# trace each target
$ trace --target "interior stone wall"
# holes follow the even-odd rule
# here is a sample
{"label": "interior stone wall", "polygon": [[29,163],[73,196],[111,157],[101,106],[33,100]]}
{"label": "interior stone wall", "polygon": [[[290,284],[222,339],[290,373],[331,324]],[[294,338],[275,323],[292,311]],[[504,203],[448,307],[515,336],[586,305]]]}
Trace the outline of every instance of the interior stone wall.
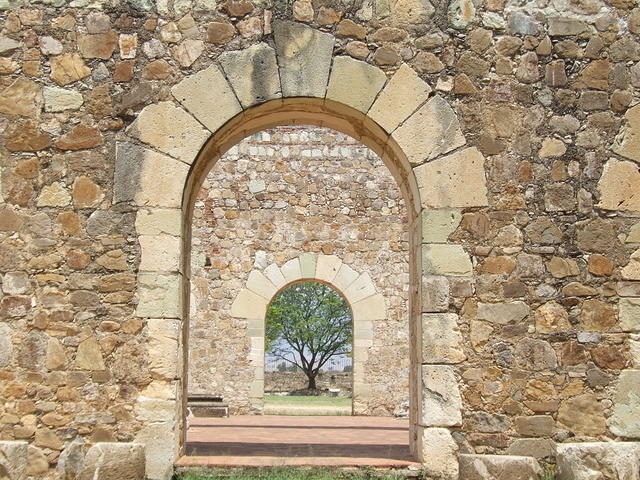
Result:
{"label": "interior stone wall", "polygon": [[402,197],[396,183],[378,156],[368,148],[346,135],[322,127],[299,126],[276,128],[250,136],[224,155],[207,176],[196,199],[192,233],[191,308],[189,350],[189,392],[223,395],[233,415],[252,412],[251,389],[257,374],[251,352],[250,322],[232,318],[231,307],[253,269],[261,270],[273,263],[281,265],[305,252],[336,256],[359,274],[368,274],[378,293],[382,294],[386,308],[385,318],[375,321],[370,335],[372,344],[361,368],[371,390],[367,400],[357,400],[356,413],[364,415],[391,415],[404,402],[408,402],[409,353],[407,300],[408,292],[408,254],[407,219]]}

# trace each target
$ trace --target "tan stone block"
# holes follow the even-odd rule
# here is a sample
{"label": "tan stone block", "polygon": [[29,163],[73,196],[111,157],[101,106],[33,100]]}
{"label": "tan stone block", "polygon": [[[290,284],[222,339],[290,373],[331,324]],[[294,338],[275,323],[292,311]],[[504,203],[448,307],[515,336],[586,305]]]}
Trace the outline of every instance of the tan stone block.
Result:
{"label": "tan stone block", "polygon": [[201,124],[184,110],[175,106],[172,102],[161,102],[146,107],[139,113],[136,119],[127,129],[127,134],[177,159],[187,164],[191,164],[195,159],[201,147],[210,136],[210,132],[204,129]]}
{"label": "tan stone block", "polygon": [[[208,68],[186,78],[172,88],[172,94],[191,114],[208,128],[211,132],[215,132],[229,120],[242,111],[242,107],[220,69],[217,65],[213,65]],[[215,90],[215,96],[211,92]]]}
{"label": "tan stone block", "polygon": [[616,139],[613,146],[613,151],[620,155],[640,163],[640,105],[637,105],[627,110],[625,117],[626,122]]}
{"label": "tan stone block", "polygon": [[246,288],[270,301],[275,295],[278,289],[263,273],[257,270],[252,270],[249,275],[246,285]]}
{"label": "tan stone block", "polygon": [[334,39],[332,35],[318,31],[306,25],[292,22],[274,22],[273,30],[278,60],[283,97],[313,97],[324,98],[326,91],[333,53]]}
{"label": "tan stone block", "polygon": [[432,478],[444,480],[458,480],[459,476],[458,449],[458,445],[451,435],[450,431],[445,428],[420,428],[421,432],[421,449],[419,455],[425,474]]}
{"label": "tan stone block", "polygon": [[349,303],[352,305],[370,296],[374,295],[376,291],[370,276],[367,272],[358,275],[360,276],[355,281],[350,284],[346,290],[344,290],[344,295]]}
{"label": "tan stone block", "polygon": [[463,350],[463,341],[458,326],[458,316],[454,313],[426,313],[422,315],[422,362],[436,364],[446,364],[459,363],[463,361],[467,358]]}
{"label": "tan stone block", "polygon": [[621,274],[623,279],[630,280],[640,280],[640,249],[637,249],[631,256],[628,264],[622,269]]}
{"label": "tan stone block", "polygon": [[432,88],[418,77],[416,72],[406,64],[402,64],[384,88],[368,112],[368,116],[381,126],[384,130],[390,133],[412,114],[427,100]]}
{"label": "tan stone block", "polygon": [[336,101],[352,107],[364,113],[368,111],[376,97],[384,85],[387,79],[385,73],[373,65],[345,56],[338,56],[334,59],[326,95],[327,99]]}
{"label": "tan stone block", "polygon": [[162,421],[167,422],[175,420],[176,410],[176,402],[172,400],[157,399],[153,398],[148,398],[139,396],[134,407],[134,413],[137,420],[144,422],[149,422]]}
{"label": "tan stone block", "polygon": [[490,478],[518,479],[519,480],[538,480],[544,473],[541,467],[536,459],[530,456],[461,454],[459,457],[459,464],[460,468],[459,473],[461,479],[470,480],[484,480]]}
{"label": "tan stone block", "polygon": [[457,426],[462,424],[462,401],[456,376],[453,367],[442,365],[422,365],[422,416],[420,423],[425,426]]}
{"label": "tan stone block", "polygon": [[277,264],[271,264],[263,270],[267,278],[279,289],[283,287],[288,283]]}
{"label": "tan stone block", "polygon": [[166,399],[177,399],[177,387],[176,382],[172,381],[157,380],[153,380],[140,392],[141,396],[149,398]]}
{"label": "tan stone block", "polygon": [[342,292],[345,292],[350,285],[359,277],[359,274],[347,265],[343,263],[337,273],[333,280],[332,284]]}
{"label": "tan stone block", "polygon": [[638,222],[630,228],[629,234],[625,240],[626,243],[640,243],[640,222]]}
{"label": "tan stone block", "polygon": [[55,182],[43,187],[37,201],[37,207],[57,207],[69,205],[71,202],[71,196],[66,188],[59,182]]}
{"label": "tan stone block", "polygon": [[158,235],[142,235],[138,237],[141,248],[141,259],[139,267],[141,271],[172,272],[177,272],[180,268],[181,244],[179,237],[163,234]]}
{"label": "tan stone block", "polygon": [[[640,189],[640,175],[637,164],[627,161],[621,161],[611,158],[604,166],[601,178],[598,182],[598,190],[600,193],[600,201],[597,206],[605,210],[624,211],[640,211],[640,198],[637,194]],[[639,155],[637,161],[640,161]]]}
{"label": "tan stone block", "polygon": [[309,279],[316,279],[316,274],[317,254],[308,252],[302,254],[299,258],[301,273],[302,278]]}
{"label": "tan stone block", "polygon": [[28,443],[23,441],[0,441],[0,471],[7,480],[25,480],[27,477]]}
{"label": "tan stone block", "polygon": [[317,259],[316,272],[316,278],[327,282],[332,283],[340,268],[342,264],[341,259],[334,255],[324,255],[320,254]]}
{"label": "tan stone block", "polygon": [[139,209],[137,212],[135,225],[138,235],[155,235],[164,234],[176,236],[180,236],[181,232],[182,212],[180,209]]}
{"label": "tan stone block", "polygon": [[640,399],[638,393],[640,390],[640,370],[622,370],[617,382],[612,415],[609,419],[609,427],[614,434],[623,437],[636,439],[640,437]]}
{"label": "tan stone block", "polygon": [[557,480],[586,480],[596,475],[602,478],[635,479],[639,478],[640,462],[640,444],[636,442],[607,441],[607,442],[561,443],[557,444]]}
{"label": "tan stone block", "polygon": [[[455,113],[448,103],[441,96],[435,96],[414,113],[400,126],[392,133],[392,137],[399,145],[411,164],[418,165],[438,157],[464,145],[466,142]],[[457,206],[455,205],[441,205],[445,206]]]}
{"label": "tan stone block", "polygon": [[265,298],[247,289],[243,289],[237,295],[231,307],[231,316],[238,318],[243,318],[247,319],[252,318],[264,318],[266,313],[267,301]]}
{"label": "tan stone block", "polygon": [[[147,342],[149,359],[149,367],[152,377],[157,380],[168,381],[173,381],[179,377],[179,344],[178,340],[181,334],[179,321],[175,319],[155,318],[151,318],[147,320],[147,332],[148,338]],[[173,389],[166,391],[166,386],[161,390],[155,389],[155,396],[165,392],[174,395]],[[174,398],[172,397],[159,397],[162,398]]]}
{"label": "tan stone block", "polygon": [[628,297],[619,299],[619,314],[620,328],[626,332],[640,332],[640,297]]}
{"label": "tan stone block", "polygon": [[426,244],[422,246],[423,269],[423,273],[429,275],[462,276],[471,275],[473,269],[470,257],[464,250],[461,245],[441,244]]}
{"label": "tan stone block", "polygon": [[139,302],[135,314],[139,317],[181,318],[181,301],[180,288],[181,276],[176,274],[138,273],[138,292]]}
{"label": "tan stone block", "polygon": [[374,294],[350,305],[352,310],[353,320],[357,326],[362,322],[368,322],[374,320],[384,320],[386,317],[386,309],[385,298],[380,294]]}
{"label": "tan stone block", "polygon": [[80,369],[101,371],[106,369],[100,345],[95,337],[92,335],[79,343],[77,351],[75,361],[76,368]]}
{"label": "tan stone block", "polygon": [[528,305],[521,301],[513,301],[515,302],[495,303],[478,303],[477,316],[477,320],[482,320],[501,325],[506,325],[510,323],[517,324],[523,320],[528,316],[530,309]]}
{"label": "tan stone block", "polygon": [[422,243],[446,243],[450,235],[456,230],[462,219],[461,211],[457,209],[427,209],[422,211]]}
{"label": "tan stone block", "polygon": [[245,108],[281,97],[280,79],[276,59],[275,51],[266,44],[262,43],[241,50],[225,53],[220,56],[220,63],[241,105]]}
{"label": "tan stone block", "polygon": [[145,472],[148,480],[165,480],[169,478],[173,475],[174,463],[178,456],[179,434],[176,422],[155,422],[144,424],[140,431],[136,434],[135,441],[145,445]]}
{"label": "tan stone block", "polygon": [[294,258],[285,263],[280,269],[287,283],[295,282],[302,278],[302,273],[300,265],[299,258]]}
{"label": "tan stone block", "polygon": [[487,191],[483,155],[475,148],[468,148],[414,168],[423,208],[452,208],[488,206]]}
{"label": "tan stone block", "polygon": [[[0,97],[0,113],[4,114],[31,117],[35,117],[39,114],[43,100],[42,88],[34,82],[25,78],[18,78],[1,92]],[[47,91],[45,88],[45,95]]]}

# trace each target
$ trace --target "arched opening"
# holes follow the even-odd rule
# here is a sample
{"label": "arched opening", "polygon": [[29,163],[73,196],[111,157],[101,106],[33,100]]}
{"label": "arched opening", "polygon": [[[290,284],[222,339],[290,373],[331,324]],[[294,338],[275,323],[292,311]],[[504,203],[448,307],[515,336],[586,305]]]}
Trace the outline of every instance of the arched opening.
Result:
{"label": "arched opening", "polygon": [[[185,198],[185,205],[189,205],[186,216],[184,242],[191,241],[192,233],[194,205],[200,188],[204,180],[201,176],[206,176],[207,170],[203,165],[210,167],[214,163],[209,155],[222,156],[225,148],[233,148],[232,142],[250,134],[253,130],[260,131],[267,127],[282,124],[310,124],[335,128],[339,126],[362,142],[366,141],[377,150],[378,155],[386,159],[386,163],[394,166],[393,174],[397,183],[399,177],[404,179],[401,185],[405,199],[410,198],[413,202],[405,221],[410,226],[417,221],[415,198],[411,192],[411,179],[397,167],[403,164],[401,157],[395,156],[396,151],[387,144],[388,140],[385,133],[380,140],[382,144],[375,142],[375,135],[367,135],[363,123],[366,119],[361,115],[352,110],[353,118],[345,119],[345,111],[351,110],[341,106],[342,112],[332,112],[324,104],[312,99],[300,99],[298,104],[288,104],[278,101],[274,102],[273,111],[269,111],[265,106],[257,107],[255,112],[247,111],[240,116],[247,117],[244,123],[235,125],[242,128],[232,137],[225,128],[215,136],[220,135],[223,148],[213,148],[212,140],[208,142],[192,168]],[[194,281],[193,265],[187,265],[184,259],[185,280],[183,299],[187,300],[189,292],[188,280]],[[184,354],[188,353],[189,332],[184,333]],[[405,306],[405,319],[408,331],[413,322],[409,321],[409,316]],[[189,360],[185,361],[184,378],[188,378]],[[366,314],[367,306],[361,305],[361,316]],[[408,341],[409,334],[407,330],[407,347],[414,344],[416,340]],[[192,245],[185,245],[186,259]],[[183,405],[187,398],[188,394],[184,394]],[[189,308],[188,302],[185,302],[185,309]],[[188,309],[184,318],[189,318]],[[231,128],[233,121],[225,127]],[[381,128],[376,133],[381,134]],[[412,363],[408,359],[406,364]],[[249,112],[256,115],[248,115]],[[253,124],[253,128],[248,127]]]}

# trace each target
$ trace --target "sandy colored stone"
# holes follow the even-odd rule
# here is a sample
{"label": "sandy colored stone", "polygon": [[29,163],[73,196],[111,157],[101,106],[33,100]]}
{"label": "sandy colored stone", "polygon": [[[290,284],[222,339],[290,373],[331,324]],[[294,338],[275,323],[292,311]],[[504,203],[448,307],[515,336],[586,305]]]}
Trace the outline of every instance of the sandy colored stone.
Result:
{"label": "sandy colored stone", "polygon": [[181,313],[180,286],[180,276],[171,274],[139,273],[138,276],[139,287],[138,291],[139,301],[135,314],[139,317],[171,318],[179,318]]}
{"label": "sandy colored stone", "polygon": [[51,66],[51,77],[58,85],[63,86],[69,84],[86,77],[91,74],[91,70],[77,53],[70,53],[51,58],[50,62]]}
{"label": "sandy colored stone", "polygon": [[281,97],[280,79],[274,50],[264,43],[260,43],[240,51],[228,52],[220,56],[220,64],[240,103],[245,108]]}
{"label": "sandy colored stone", "polygon": [[616,435],[628,438],[640,439],[640,396],[638,392],[640,391],[640,370],[622,370],[616,384],[616,390],[613,408],[613,413],[609,420],[609,426],[612,432]]}
{"label": "sandy colored stone", "polygon": [[84,176],[78,176],[74,182],[72,192],[74,205],[78,208],[82,208],[97,207],[104,197],[102,189],[89,178]]}
{"label": "sandy colored stone", "polygon": [[534,319],[536,327],[536,332],[543,333],[551,333],[561,331],[568,331],[572,329],[571,325],[568,318],[568,313],[561,305],[554,301],[550,301],[537,308],[534,314]]}
{"label": "sandy colored stone", "polygon": [[463,276],[472,274],[472,266],[470,258],[461,245],[441,244],[426,244],[422,246],[423,269],[423,273],[431,275]]}
{"label": "sandy colored stone", "polygon": [[595,275],[600,276],[608,276],[612,274],[614,269],[614,265],[612,261],[606,257],[598,254],[594,254],[589,256],[588,264],[588,268],[589,272]]}
{"label": "sandy colored stone", "polygon": [[55,144],[56,147],[63,150],[80,150],[92,148],[103,144],[103,136],[97,128],[83,124],[79,124],[57,140]]}
{"label": "sandy colored stone", "polygon": [[82,470],[79,479],[106,480],[143,480],[146,478],[145,473],[145,453],[144,446],[140,444],[124,443],[98,443],[87,450]]}
{"label": "sandy colored stone", "polygon": [[552,138],[547,138],[543,140],[542,145],[538,153],[540,158],[548,158],[559,157],[563,155],[566,151],[566,147],[564,143],[560,140]]}
{"label": "sandy colored stone", "polygon": [[462,219],[462,215],[460,211],[456,209],[425,209],[422,213],[422,243],[446,243],[450,235],[456,230]]}
{"label": "sandy colored stone", "polygon": [[636,297],[630,297],[626,298],[621,298],[619,301],[618,313],[619,317],[620,327],[624,332],[640,332],[640,298]]}
{"label": "sandy colored stone", "polygon": [[[628,161],[619,161],[612,158],[607,161],[604,167],[602,175],[598,183],[598,190],[600,194],[600,201],[597,206],[606,210],[640,211],[640,199],[637,194],[640,189],[640,173],[636,164]],[[640,148],[640,136],[638,136],[639,140],[638,148]],[[640,156],[635,160],[640,162]]]}
{"label": "sandy colored stone", "polygon": [[202,54],[205,48],[204,41],[193,39],[187,39],[171,49],[172,55],[177,62],[183,67],[190,67]]}
{"label": "sandy colored stone", "polygon": [[576,434],[581,435],[596,436],[605,434],[607,427],[603,407],[594,394],[586,393],[585,394],[574,397],[564,401],[559,408],[557,420],[570,431]]}
{"label": "sandy colored stone", "polygon": [[280,269],[286,281],[289,283],[293,282],[302,278],[302,273],[299,260],[297,257],[286,262]]}
{"label": "sandy colored stone", "polygon": [[467,480],[483,480],[498,479],[521,480],[538,480],[544,472],[542,468],[536,459],[530,456],[494,455],[462,454],[459,456],[460,472],[460,478]]}
{"label": "sandy colored stone", "polygon": [[608,331],[617,324],[617,320],[615,308],[611,304],[595,299],[588,299],[583,302],[580,318],[580,324],[583,329],[589,331],[593,331],[604,332]]}
{"label": "sandy colored stone", "polygon": [[42,90],[40,86],[33,81],[23,78],[18,78],[8,86],[1,91],[0,96],[0,113],[10,115],[30,117],[35,117],[39,114],[43,100]]}
{"label": "sandy colored stone", "polygon": [[[151,318],[147,320],[147,332],[150,338],[149,347],[149,366],[152,376],[156,379],[173,381],[178,373],[179,363],[178,354],[179,356],[178,341],[180,330],[179,322],[174,319],[165,319]],[[172,390],[168,390],[169,395],[161,398],[174,398],[174,394]],[[157,389],[155,393],[160,393]]]}
{"label": "sandy colored stone", "polygon": [[156,60],[151,62],[144,67],[142,73],[142,78],[149,80],[163,80],[170,76],[174,72],[170,64],[164,60]]}
{"label": "sandy colored stone", "polygon": [[521,301],[513,301],[515,302],[501,303],[478,303],[477,319],[486,321],[502,325],[513,323],[517,324],[524,320],[529,314],[530,309],[528,305]]}
{"label": "sandy colored stone", "polygon": [[453,367],[442,365],[422,365],[422,415],[421,424],[427,426],[454,426],[462,424],[462,417],[461,412],[462,406],[462,402],[457,381]]}
{"label": "sandy colored stone", "polygon": [[65,187],[59,182],[55,182],[51,184],[43,187],[37,201],[37,207],[59,207],[69,205],[71,202],[71,196]]}
{"label": "sandy colored stone", "polygon": [[467,359],[463,349],[463,340],[458,327],[458,315],[450,313],[422,313],[422,362],[439,364],[440,363],[453,364],[462,362]]}
{"label": "sandy colored stone", "polygon": [[[215,64],[208,68],[186,78],[172,88],[172,94],[189,112],[212,132],[216,131],[226,122],[240,112],[242,108],[222,72]],[[216,95],[211,95],[211,88],[216,88]]]}
{"label": "sandy colored stone", "polygon": [[368,111],[376,97],[386,82],[387,78],[383,71],[369,64],[344,56],[339,56],[334,58],[326,94],[326,98],[348,105],[364,113]]}
{"label": "sandy colored stone", "polygon": [[640,104],[628,109],[625,115],[625,123],[616,138],[613,148],[614,152],[622,156],[640,163]]}
{"label": "sandy colored stone", "polygon": [[423,207],[428,208],[456,208],[476,206],[484,206],[488,205],[486,181],[484,167],[484,156],[475,148],[468,148],[419,166],[414,168]]}
{"label": "sandy colored stone", "polygon": [[563,258],[554,256],[547,264],[547,268],[554,278],[564,278],[570,276],[574,276],[579,275],[580,271],[578,265],[574,260],[567,258]]}
{"label": "sandy colored stone", "polygon": [[623,279],[632,280],[640,280],[640,248],[632,254],[628,263],[622,270],[621,273]]}
{"label": "sandy colored stone", "polygon": [[249,275],[246,285],[247,289],[261,296],[269,301],[274,297],[278,290],[278,288],[261,272],[257,270],[252,270]]}
{"label": "sandy colored stone", "polygon": [[386,306],[384,297],[380,294],[374,294],[376,295],[369,296],[351,305],[354,322],[378,320],[385,318],[386,312]]}
{"label": "sandy colored stone", "polygon": [[279,289],[283,287],[288,283],[277,264],[271,264],[264,269],[264,272],[268,279]]}
{"label": "sandy colored stone", "polygon": [[222,45],[227,43],[234,37],[237,32],[235,28],[231,23],[223,22],[212,22],[207,25],[207,41],[218,45]]}
{"label": "sandy colored stone", "polygon": [[144,474],[150,479],[157,480],[163,480],[172,476],[174,469],[174,459],[178,457],[179,432],[174,422],[155,422],[145,424],[136,435],[135,441],[145,445],[145,461],[146,465]]}
{"label": "sandy colored stone", "polygon": [[141,271],[151,271],[174,272],[179,270],[181,249],[180,241],[180,237],[163,234],[157,235],[140,235],[139,239],[141,250],[141,258],[139,267]]}
{"label": "sandy colored stone", "polygon": [[342,260],[338,257],[334,255],[319,255],[316,264],[316,278],[330,283],[333,281],[340,268],[342,264]]}
{"label": "sandy colored stone", "polygon": [[255,319],[261,319],[265,316],[267,305],[267,300],[263,297],[247,289],[243,289],[237,295],[231,307],[231,315],[236,318]]}
{"label": "sandy colored stone", "polygon": [[67,366],[68,360],[64,348],[58,339],[52,337],[48,339],[46,357],[46,366],[48,370],[64,370]]}
{"label": "sandy colored stone", "polygon": [[324,33],[302,24],[290,22],[279,21],[274,23],[273,28],[282,90],[282,94],[287,97],[324,97],[327,87],[332,58],[334,39],[332,35]]}
{"label": "sandy colored stone", "polygon": [[426,474],[434,478],[445,480],[454,480],[459,478],[458,445],[447,428],[422,428],[422,452],[420,452],[422,464]]}
{"label": "sandy colored stone", "polygon": [[28,442],[24,441],[0,441],[0,471],[7,480],[23,480],[27,478],[28,458]]}
{"label": "sandy colored stone", "polygon": [[43,132],[37,128],[36,124],[31,121],[15,122],[12,127],[8,128],[6,135],[5,145],[7,149],[12,152],[20,151],[35,152],[43,150],[49,147],[52,142],[51,136],[47,133]]}
{"label": "sandy colored stone", "polygon": [[178,209],[139,209],[136,216],[136,220],[135,224],[136,230],[139,235],[151,235],[166,234],[175,236],[179,236],[181,232],[181,222],[182,212]]}
{"label": "sandy colored stone", "polygon": [[589,480],[595,476],[604,479],[624,479],[637,480],[640,476],[640,445],[636,442],[617,442],[560,443],[557,447],[557,480]]}
{"label": "sandy colored stone", "polygon": [[343,263],[334,278],[332,283],[341,291],[346,291],[349,286],[359,277],[359,274],[349,266]]}
{"label": "sandy colored stone", "polygon": [[106,252],[98,257],[95,261],[98,265],[110,270],[127,270],[127,255],[120,249],[115,249]]}
{"label": "sandy colored stone", "polygon": [[317,254],[309,252],[305,252],[299,256],[299,258],[301,273],[302,278],[309,279],[315,279],[316,275]]}
{"label": "sandy colored stone", "polygon": [[47,112],[59,112],[67,110],[76,110],[81,107],[84,101],[82,96],[78,91],[54,87],[45,87],[43,91],[44,97],[44,110]]}
{"label": "sandy colored stone", "polygon": [[81,53],[84,58],[99,58],[107,61],[112,55],[115,50],[118,43],[118,34],[114,31],[109,31],[109,32],[97,34],[81,35],[78,38],[78,47]]}
{"label": "sandy colored stone", "polygon": [[75,359],[75,364],[76,368],[87,370],[96,370],[100,371],[105,370],[105,365],[103,356],[100,347],[100,345],[95,337],[92,335],[79,343]]}

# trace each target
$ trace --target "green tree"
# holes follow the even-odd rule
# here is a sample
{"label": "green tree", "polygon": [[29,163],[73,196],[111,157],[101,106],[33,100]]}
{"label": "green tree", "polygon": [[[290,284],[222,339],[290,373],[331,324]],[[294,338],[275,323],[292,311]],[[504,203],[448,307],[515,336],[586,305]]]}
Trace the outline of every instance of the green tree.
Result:
{"label": "green tree", "polygon": [[265,347],[267,352],[300,368],[308,378],[308,389],[316,389],[316,378],[321,369],[332,356],[350,354],[352,341],[352,320],[350,308],[341,295],[328,286],[318,282],[303,282],[292,285],[281,292],[270,305],[266,317]]}

